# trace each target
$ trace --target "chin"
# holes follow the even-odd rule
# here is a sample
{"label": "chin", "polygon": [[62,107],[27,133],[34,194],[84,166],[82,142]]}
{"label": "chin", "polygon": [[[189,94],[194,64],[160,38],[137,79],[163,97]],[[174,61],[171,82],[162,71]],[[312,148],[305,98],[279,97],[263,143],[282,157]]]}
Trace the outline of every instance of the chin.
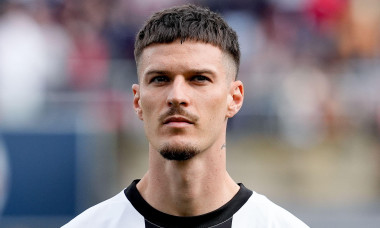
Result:
{"label": "chin", "polygon": [[185,161],[190,159],[194,157],[198,154],[200,153],[200,149],[197,147],[191,144],[171,145],[173,144],[166,143],[160,147],[159,152],[163,158],[168,159],[166,160],[181,161]]}

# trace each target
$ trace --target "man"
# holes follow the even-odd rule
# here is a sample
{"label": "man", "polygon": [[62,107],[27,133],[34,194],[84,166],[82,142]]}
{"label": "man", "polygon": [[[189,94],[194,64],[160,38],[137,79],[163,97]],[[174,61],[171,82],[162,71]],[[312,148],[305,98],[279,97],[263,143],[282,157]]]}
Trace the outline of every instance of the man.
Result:
{"label": "man", "polygon": [[285,210],[274,204],[264,197],[247,189],[241,184],[236,184],[226,171],[226,129],[228,119],[234,116],[242,106],[244,94],[242,81],[236,80],[239,64],[240,52],[236,34],[223,20],[220,16],[204,8],[189,5],[165,10],[154,14],[137,35],[135,46],[135,53],[139,82],[132,87],[134,95],[134,108],[138,116],[144,123],[145,132],[149,142],[149,169],[143,178],[135,181],[126,189],[114,197],[89,209],[66,225],[65,228],[78,227],[219,227],[308,227]]}

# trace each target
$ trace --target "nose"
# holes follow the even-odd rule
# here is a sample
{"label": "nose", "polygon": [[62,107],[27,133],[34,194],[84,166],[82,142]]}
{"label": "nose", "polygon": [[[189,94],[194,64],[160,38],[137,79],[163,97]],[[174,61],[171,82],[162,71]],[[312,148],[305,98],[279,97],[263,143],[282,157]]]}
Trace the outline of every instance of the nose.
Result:
{"label": "nose", "polygon": [[169,88],[169,91],[167,97],[167,104],[170,106],[180,106],[178,105],[184,106],[188,106],[189,102],[188,90],[187,86],[186,81],[183,77],[177,76],[174,80]]}

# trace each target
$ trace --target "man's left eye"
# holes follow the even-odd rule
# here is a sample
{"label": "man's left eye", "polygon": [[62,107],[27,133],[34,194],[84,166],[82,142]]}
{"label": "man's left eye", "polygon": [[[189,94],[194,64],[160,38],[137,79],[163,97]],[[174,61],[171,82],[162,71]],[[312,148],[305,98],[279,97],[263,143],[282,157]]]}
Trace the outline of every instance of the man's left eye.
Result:
{"label": "man's left eye", "polygon": [[192,77],[192,81],[202,82],[206,81],[210,81],[211,80],[207,77],[202,75],[197,75]]}

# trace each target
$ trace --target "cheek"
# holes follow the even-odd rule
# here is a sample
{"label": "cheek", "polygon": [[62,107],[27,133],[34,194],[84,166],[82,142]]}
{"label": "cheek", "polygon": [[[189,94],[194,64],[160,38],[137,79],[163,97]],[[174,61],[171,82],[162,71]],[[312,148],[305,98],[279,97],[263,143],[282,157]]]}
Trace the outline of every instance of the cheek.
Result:
{"label": "cheek", "polygon": [[156,121],[158,117],[159,114],[155,111],[155,103],[153,98],[148,96],[142,96],[140,102],[141,100],[141,105],[143,120],[143,122],[145,134],[149,140],[153,140],[155,135],[156,135],[157,121]]}
{"label": "cheek", "polygon": [[157,105],[157,101],[153,98],[156,96],[154,96],[145,95],[141,97],[140,101],[141,107],[143,114],[144,121],[151,121],[152,116],[157,115],[159,115],[154,111],[155,109],[155,105]]}
{"label": "cheek", "polygon": [[[227,108],[227,99],[225,95],[225,93],[216,93],[218,94],[209,95],[208,97],[208,101],[204,103],[207,103],[207,107],[204,107],[205,110],[208,110],[208,114],[211,121],[212,120],[216,121],[221,120],[221,121],[225,119]],[[216,123],[215,121],[214,124]]]}

